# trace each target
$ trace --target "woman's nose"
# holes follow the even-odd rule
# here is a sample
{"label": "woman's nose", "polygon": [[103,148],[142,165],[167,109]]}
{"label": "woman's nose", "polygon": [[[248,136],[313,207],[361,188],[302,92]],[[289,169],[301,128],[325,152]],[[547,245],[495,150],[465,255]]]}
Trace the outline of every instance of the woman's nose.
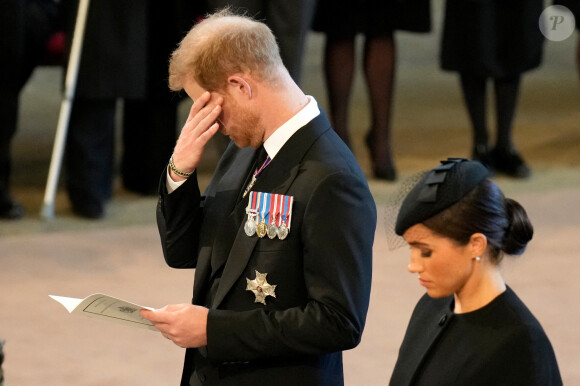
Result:
{"label": "woman's nose", "polygon": [[416,256],[417,253],[413,252],[411,254],[410,262],[408,265],[408,271],[411,273],[416,273],[421,272],[423,267],[422,266],[421,262],[420,257]]}

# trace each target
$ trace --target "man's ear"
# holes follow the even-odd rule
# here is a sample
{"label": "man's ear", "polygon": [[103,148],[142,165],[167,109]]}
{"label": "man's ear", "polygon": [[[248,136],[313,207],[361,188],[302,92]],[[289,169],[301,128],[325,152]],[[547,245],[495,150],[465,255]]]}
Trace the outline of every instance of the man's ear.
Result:
{"label": "man's ear", "polygon": [[487,249],[487,239],[485,235],[481,233],[475,233],[470,236],[469,245],[471,249],[471,254],[473,254],[473,257],[479,257],[483,255]]}
{"label": "man's ear", "polygon": [[249,98],[253,97],[252,96],[252,89],[248,81],[242,77],[237,75],[233,75],[229,77],[228,78],[228,84],[243,95],[247,96]]}

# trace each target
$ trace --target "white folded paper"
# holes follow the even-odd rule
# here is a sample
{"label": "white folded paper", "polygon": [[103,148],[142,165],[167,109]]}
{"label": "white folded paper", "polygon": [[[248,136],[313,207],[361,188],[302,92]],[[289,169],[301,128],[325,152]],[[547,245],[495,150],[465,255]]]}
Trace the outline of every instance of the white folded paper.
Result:
{"label": "white folded paper", "polygon": [[97,293],[82,299],[52,295],[48,295],[61,304],[72,314],[77,314],[118,323],[130,326],[148,329],[154,331],[158,331],[151,322],[141,317],[139,310],[145,308],[153,310],[153,308],[140,306],[130,302],[106,295]]}

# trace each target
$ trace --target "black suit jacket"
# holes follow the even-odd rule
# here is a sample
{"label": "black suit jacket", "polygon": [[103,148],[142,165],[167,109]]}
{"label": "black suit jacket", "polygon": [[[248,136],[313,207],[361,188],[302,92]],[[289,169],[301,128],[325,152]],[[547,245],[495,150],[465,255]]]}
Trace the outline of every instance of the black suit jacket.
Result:
{"label": "black suit jacket", "polygon": [[[342,351],[356,346],[360,340],[368,308],[371,282],[372,247],[376,225],[376,208],[365,178],[354,156],[331,128],[323,113],[292,136],[259,177],[252,190],[294,196],[290,234],[285,240],[248,237],[243,229],[247,199],[240,199],[246,177],[253,167],[255,149],[239,149],[231,144],[225,152],[204,195],[200,194],[196,179],[191,178],[169,196],[165,192],[165,176],[160,183],[162,192],[157,209],[158,222],[165,259],[170,266],[177,268],[196,268],[193,303],[209,306],[208,345],[200,350],[187,350],[183,384],[187,384],[193,367],[213,383],[242,385],[265,381],[272,384],[343,384]],[[246,278],[255,279],[255,271],[267,274],[267,281],[276,286],[276,298],[266,297],[266,305],[255,302],[254,294],[246,290]],[[208,364],[203,369],[193,359],[207,358]]]}
{"label": "black suit jacket", "polygon": [[[91,2],[88,12],[75,93],[75,97],[93,99],[122,98],[139,99],[162,95],[166,100],[171,98],[167,85],[167,62],[169,55],[179,41],[194,23],[199,1],[179,0],[166,0],[162,2],[151,0],[100,0]],[[61,0],[65,26],[69,46],[72,42],[77,15],[79,0]]]}

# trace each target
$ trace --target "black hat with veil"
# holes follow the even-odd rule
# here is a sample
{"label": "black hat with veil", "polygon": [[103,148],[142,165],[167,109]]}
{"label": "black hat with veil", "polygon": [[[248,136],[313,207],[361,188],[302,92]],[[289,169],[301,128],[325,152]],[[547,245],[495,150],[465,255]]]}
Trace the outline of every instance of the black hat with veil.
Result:
{"label": "black hat with veil", "polygon": [[489,176],[489,170],[480,162],[462,158],[448,158],[438,166],[428,171],[415,174],[404,181],[398,191],[389,201],[385,215],[385,226],[389,248],[393,250],[406,244],[402,236],[407,229],[416,224],[421,223],[449,207],[463,198],[475,187]]}

